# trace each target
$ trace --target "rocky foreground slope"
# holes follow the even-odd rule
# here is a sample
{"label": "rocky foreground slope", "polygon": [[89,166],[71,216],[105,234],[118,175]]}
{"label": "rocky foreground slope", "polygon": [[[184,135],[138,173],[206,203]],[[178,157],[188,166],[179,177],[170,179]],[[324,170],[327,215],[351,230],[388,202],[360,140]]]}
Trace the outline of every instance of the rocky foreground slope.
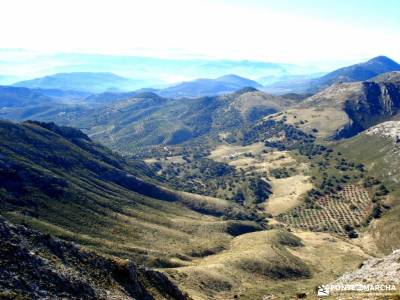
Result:
{"label": "rocky foreground slope", "polygon": [[365,132],[368,135],[374,135],[383,137],[388,138],[398,147],[396,148],[400,148],[400,121],[386,121],[388,122],[381,123],[373,127],[372,127]]}
{"label": "rocky foreground slope", "polygon": [[14,225],[0,217],[0,260],[1,264],[0,273],[0,299],[123,299],[188,299],[166,276],[159,272],[143,268],[138,268],[134,263],[127,261],[117,261],[86,251],[71,243],[63,241],[30,229],[22,225]]}
{"label": "rocky foreground slope", "polygon": [[341,299],[399,299],[400,287],[400,250],[396,250],[391,254],[381,258],[371,258],[361,264],[358,270],[346,273],[330,284],[324,287],[329,290],[328,292],[331,296],[341,294]]}
{"label": "rocky foreground slope", "polygon": [[338,278],[333,284],[355,284],[359,283],[366,284],[392,284],[396,285],[400,284],[400,250],[396,250],[391,254],[382,258],[372,258],[368,260],[361,264],[359,269],[353,272],[347,273]]}

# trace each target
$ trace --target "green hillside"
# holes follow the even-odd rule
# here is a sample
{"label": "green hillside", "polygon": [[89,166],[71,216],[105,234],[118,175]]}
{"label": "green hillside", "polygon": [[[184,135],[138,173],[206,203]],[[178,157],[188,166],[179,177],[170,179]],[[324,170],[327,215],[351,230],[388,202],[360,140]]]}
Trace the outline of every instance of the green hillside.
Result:
{"label": "green hillside", "polygon": [[[29,224],[39,229],[67,239],[76,241],[101,252],[121,256],[132,255],[144,261],[149,265],[162,265],[171,263],[202,252],[220,248],[232,236],[228,233],[231,228],[247,230],[259,230],[259,226],[250,221],[235,221],[239,219],[248,220],[256,218],[241,206],[225,200],[210,198],[173,191],[156,185],[146,178],[151,173],[145,165],[139,162],[127,164],[122,158],[103,147],[90,141],[88,137],[75,129],[58,127],[53,124],[32,122],[17,124],[2,121],[0,125],[1,144],[0,153],[0,190],[2,214],[12,220]],[[215,216],[225,216],[233,221],[219,221]],[[206,240],[201,232],[206,228],[210,228],[203,233],[209,235]],[[191,235],[197,231],[199,235]],[[195,213],[200,210],[203,214]]]}
{"label": "green hillside", "polygon": [[394,249],[400,248],[400,243],[398,237],[400,233],[400,225],[398,221],[400,213],[400,204],[399,200],[400,192],[399,188],[400,176],[400,164],[398,138],[400,132],[399,121],[390,121],[379,124],[367,131],[362,133],[351,139],[338,143],[335,147],[344,153],[349,157],[353,157],[364,164],[370,175],[380,179],[388,188],[392,196],[385,201],[381,203],[381,212],[389,209],[376,223],[372,230],[372,235],[376,238],[378,247],[385,253],[389,254]]}
{"label": "green hillside", "polygon": [[279,111],[293,104],[297,101],[269,95],[257,91],[245,89],[233,94],[219,96],[190,99],[168,99],[160,97],[152,93],[139,94],[128,100],[121,101],[102,109],[86,110],[53,118],[55,122],[66,124],[84,129],[89,136],[113,149],[123,153],[133,153],[137,147],[164,145],[175,145],[201,138],[210,137],[214,140],[223,139],[224,133],[233,130],[238,130],[264,116]]}

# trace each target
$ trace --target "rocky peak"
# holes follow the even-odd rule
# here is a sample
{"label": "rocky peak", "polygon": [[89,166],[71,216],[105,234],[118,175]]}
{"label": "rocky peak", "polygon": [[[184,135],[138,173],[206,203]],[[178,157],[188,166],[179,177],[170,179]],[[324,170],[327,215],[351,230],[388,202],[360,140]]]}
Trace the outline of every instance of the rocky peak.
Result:
{"label": "rocky peak", "polygon": [[398,69],[400,66],[400,65],[393,60],[389,58],[386,56],[378,56],[371,59],[364,64],[369,65],[374,65],[379,66],[379,65],[387,67],[394,69]]}

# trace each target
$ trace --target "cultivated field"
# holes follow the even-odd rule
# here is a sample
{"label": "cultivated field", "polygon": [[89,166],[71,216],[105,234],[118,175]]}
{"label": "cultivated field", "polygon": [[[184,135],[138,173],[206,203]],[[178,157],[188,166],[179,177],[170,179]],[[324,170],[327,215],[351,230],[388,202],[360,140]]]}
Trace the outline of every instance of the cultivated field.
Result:
{"label": "cultivated field", "polygon": [[265,210],[274,216],[281,214],[288,211],[293,208],[299,205],[303,202],[302,196],[313,187],[312,183],[310,182],[309,177],[302,175],[295,175],[290,177],[284,178],[275,179],[271,179],[272,191],[273,193],[265,204]]}
{"label": "cultivated field", "polygon": [[263,148],[264,150],[264,145],[261,143],[256,143],[251,145],[245,146],[239,146],[226,144],[220,145],[215,149],[211,152],[211,154],[209,158],[219,162],[223,162],[227,163],[235,159],[237,159],[246,153],[251,153],[254,155],[262,153]]}
{"label": "cultivated field", "polygon": [[348,185],[341,191],[337,193],[319,197],[312,205],[305,203],[295,208],[291,211],[278,216],[278,220],[291,226],[316,231],[329,231],[344,234],[346,233],[346,226],[358,227],[364,224],[372,212],[373,204],[368,194],[367,190],[359,186],[353,185]]}

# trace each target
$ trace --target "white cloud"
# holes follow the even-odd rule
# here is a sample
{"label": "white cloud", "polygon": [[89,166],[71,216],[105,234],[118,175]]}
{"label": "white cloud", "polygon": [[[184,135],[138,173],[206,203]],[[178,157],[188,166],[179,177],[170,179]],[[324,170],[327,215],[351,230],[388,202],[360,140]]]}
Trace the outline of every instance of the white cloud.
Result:
{"label": "white cloud", "polygon": [[251,59],[300,63],[313,63],[331,59],[350,61],[382,54],[399,58],[400,41],[397,32],[384,31],[373,28],[358,27],[354,24],[330,23],[324,20],[309,18],[291,13],[280,13],[245,4],[231,5],[226,2],[185,0],[148,0],[144,1],[126,0],[56,0],[4,0],[2,4],[0,19],[0,48],[25,48],[39,51],[88,52],[173,57],[200,55],[214,58]]}

